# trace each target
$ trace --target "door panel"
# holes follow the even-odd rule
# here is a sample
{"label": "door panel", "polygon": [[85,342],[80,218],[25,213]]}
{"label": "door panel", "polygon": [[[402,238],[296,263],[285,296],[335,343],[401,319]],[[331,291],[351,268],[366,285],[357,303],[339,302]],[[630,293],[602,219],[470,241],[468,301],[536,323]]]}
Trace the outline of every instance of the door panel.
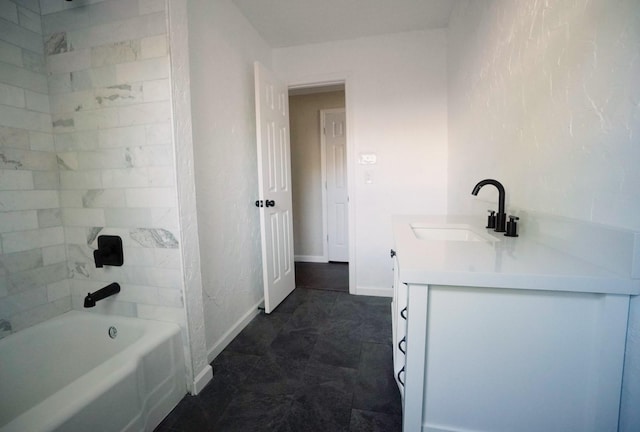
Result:
{"label": "door panel", "polygon": [[259,208],[260,212],[265,312],[270,314],[295,287],[295,280],[293,258],[292,205],[288,103],[288,95],[287,88],[276,80],[273,74],[256,61],[255,68],[257,148],[258,158],[259,198],[265,205]]}
{"label": "door panel", "polygon": [[346,152],[346,118],[344,110],[328,110],[323,112],[324,119],[324,137],[326,157],[327,200],[328,252],[329,261],[349,262],[348,243],[348,198]]}

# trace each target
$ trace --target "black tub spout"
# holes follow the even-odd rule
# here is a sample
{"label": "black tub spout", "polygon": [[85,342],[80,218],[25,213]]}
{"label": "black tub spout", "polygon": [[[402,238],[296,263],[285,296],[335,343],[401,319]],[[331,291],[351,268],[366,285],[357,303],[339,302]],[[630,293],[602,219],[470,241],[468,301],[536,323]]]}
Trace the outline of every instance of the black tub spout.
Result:
{"label": "black tub spout", "polygon": [[113,283],[92,293],[88,293],[84,300],[84,307],[88,308],[96,306],[96,302],[116,294],[120,292],[120,285],[117,283]]}

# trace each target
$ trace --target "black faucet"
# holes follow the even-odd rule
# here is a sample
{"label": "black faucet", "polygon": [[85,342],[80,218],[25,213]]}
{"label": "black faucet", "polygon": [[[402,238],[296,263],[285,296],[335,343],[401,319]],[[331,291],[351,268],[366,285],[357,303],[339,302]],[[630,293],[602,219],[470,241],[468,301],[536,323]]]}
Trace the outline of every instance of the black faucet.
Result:
{"label": "black faucet", "polygon": [[88,293],[84,300],[84,307],[88,308],[96,306],[96,302],[116,294],[120,292],[120,285],[117,283],[113,283],[92,293]]}
{"label": "black faucet", "polygon": [[506,232],[506,221],[507,217],[505,211],[505,190],[503,186],[499,181],[492,179],[486,179],[477,183],[473,189],[472,195],[476,196],[482,187],[486,185],[491,185],[495,186],[498,190],[499,195],[498,202],[498,213],[495,215],[496,219],[495,232]]}

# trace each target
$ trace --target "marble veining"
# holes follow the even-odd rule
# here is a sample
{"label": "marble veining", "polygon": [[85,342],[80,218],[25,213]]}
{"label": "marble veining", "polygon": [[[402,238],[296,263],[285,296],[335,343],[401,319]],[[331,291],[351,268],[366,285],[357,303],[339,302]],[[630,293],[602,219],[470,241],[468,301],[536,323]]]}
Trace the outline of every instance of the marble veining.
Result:
{"label": "marble veining", "polygon": [[104,194],[104,190],[102,189],[94,189],[92,190],[88,190],[82,197],[82,201],[83,207],[87,208],[95,206],[94,205],[94,204],[99,197]]}
{"label": "marble veining", "polygon": [[70,277],[73,278],[76,276],[82,276],[89,279],[91,275],[91,270],[93,267],[93,259],[91,249],[85,246],[74,244],[69,244],[67,247],[67,252],[68,256]]}
{"label": "marble veining", "polygon": [[97,238],[97,237],[104,227],[93,227],[88,229],[87,230],[87,245],[91,245]]}
{"label": "marble veining", "polygon": [[12,331],[12,325],[10,321],[5,319],[0,319],[0,338],[4,337],[11,333]]}
{"label": "marble veining", "polygon": [[99,106],[110,106],[142,101],[142,85],[139,84],[134,86],[130,84],[121,84],[117,85],[109,86],[100,89],[96,89],[95,94],[96,92],[95,100]]}
{"label": "marble veining", "polygon": [[50,35],[45,41],[45,51],[47,55],[53,55],[67,52],[73,50],[67,39],[67,32],[58,32]]}
{"label": "marble veining", "polygon": [[56,128],[61,127],[59,128],[68,127],[72,127],[76,124],[75,123],[73,118],[67,118],[63,119],[58,119],[53,121],[52,124],[54,128]]}
{"label": "marble veining", "polygon": [[88,268],[88,264],[85,262],[73,262],[71,268],[71,278],[75,275],[81,275],[87,278],[89,278],[91,275]]}
{"label": "marble veining", "polygon": [[17,169],[21,167],[22,167],[22,162],[18,160],[9,159],[4,153],[0,153],[0,168],[4,168]]}
{"label": "marble veining", "polygon": [[158,229],[138,228],[130,231],[131,238],[143,247],[162,248],[178,248],[178,241],[172,233],[164,229]]}
{"label": "marble veining", "polygon": [[132,157],[130,149],[127,148],[124,155],[125,159],[125,163],[127,168],[132,168],[136,165],[134,165],[133,157]]}
{"label": "marble veining", "polygon": [[58,167],[61,169],[67,170],[71,170],[75,169],[73,168],[59,155],[57,155],[56,158]]}

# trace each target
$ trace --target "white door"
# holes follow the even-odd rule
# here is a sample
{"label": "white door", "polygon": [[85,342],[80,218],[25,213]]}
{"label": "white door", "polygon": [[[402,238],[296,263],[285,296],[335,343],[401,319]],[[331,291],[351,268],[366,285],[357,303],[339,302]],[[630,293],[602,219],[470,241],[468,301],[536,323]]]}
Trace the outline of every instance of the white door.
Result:
{"label": "white door", "polygon": [[327,227],[328,257],[329,261],[349,262],[348,235],[348,200],[347,177],[346,148],[346,118],[344,109],[322,110],[323,122],[323,137],[325,158],[327,205]]}
{"label": "white door", "polygon": [[295,289],[293,242],[291,172],[289,132],[288,91],[286,87],[277,81],[271,72],[256,61],[255,66],[256,117],[259,189],[259,198],[256,203],[260,212],[265,313],[270,313]]}

